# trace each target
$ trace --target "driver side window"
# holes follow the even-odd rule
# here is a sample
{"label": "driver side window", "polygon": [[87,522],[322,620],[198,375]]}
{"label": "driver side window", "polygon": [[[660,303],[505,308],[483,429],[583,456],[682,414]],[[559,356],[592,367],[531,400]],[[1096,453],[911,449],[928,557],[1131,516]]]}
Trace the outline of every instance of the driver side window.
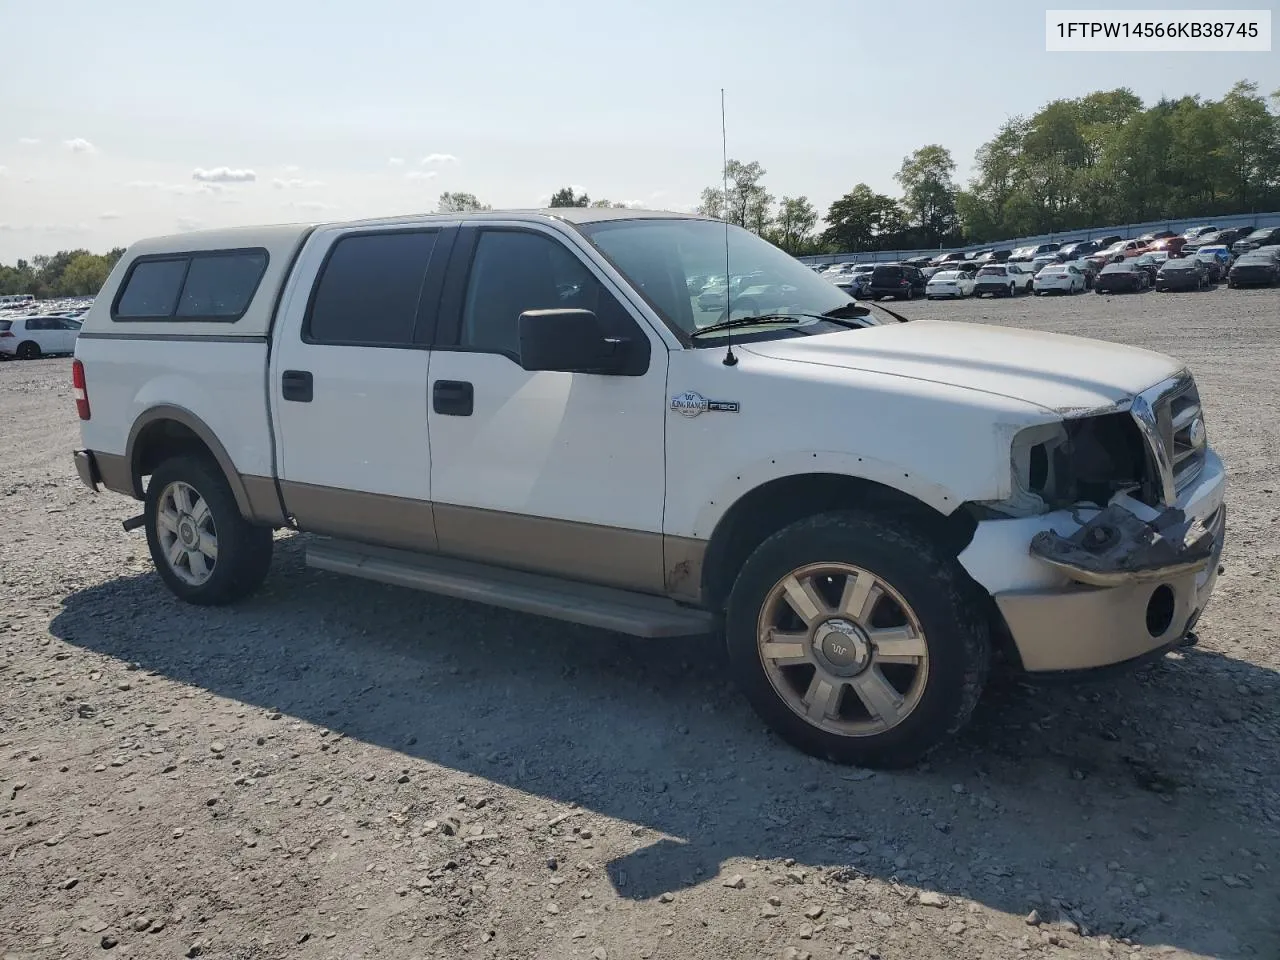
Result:
{"label": "driver side window", "polygon": [[640,336],[624,309],[581,260],[561,243],[545,235],[529,231],[493,229],[480,232],[466,283],[459,344],[463,349],[504,354],[514,359],[519,356],[519,317],[524,311],[546,309],[583,309],[593,311],[609,331],[624,335]]}

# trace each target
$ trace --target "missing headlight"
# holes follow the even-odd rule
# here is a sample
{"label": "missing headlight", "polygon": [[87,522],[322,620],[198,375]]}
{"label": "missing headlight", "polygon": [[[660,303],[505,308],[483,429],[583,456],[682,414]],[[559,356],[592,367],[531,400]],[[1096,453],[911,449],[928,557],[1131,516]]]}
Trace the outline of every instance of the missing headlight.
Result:
{"label": "missing headlight", "polygon": [[1013,441],[1011,452],[1014,491],[1009,500],[985,505],[1004,515],[1027,516],[1053,509],[1083,504],[1106,505],[1116,493],[1142,486],[1147,468],[1146,451],[1143,439],[1133,419],[1126,413],[1117,412],[1040,425],[1020,431]]}

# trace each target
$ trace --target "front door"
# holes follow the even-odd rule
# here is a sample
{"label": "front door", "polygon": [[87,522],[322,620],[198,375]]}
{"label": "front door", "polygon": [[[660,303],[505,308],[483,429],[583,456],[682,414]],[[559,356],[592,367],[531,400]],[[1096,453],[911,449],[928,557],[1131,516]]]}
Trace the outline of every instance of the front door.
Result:
{"label": "front door", "polygon": [[[584,249],[548,227],[497,224],[463,228],[455,245],[441,306],[440,326],[430,363],[431,485],[439,547],[443,553],[589,581],[657,592],[663,589],[662,539],[667,352],[661,340],[626,308]],[[593,309],[613,335],[630,339],[628,371],[621,376],[523,370],[519,363],[518,318],[522,311],[557,307]]]}
{"label": "front door", "polygon": [[440,284],[455,227],[432,224],[378,229],[334,228],[314,233],[300,257],[291,289],[279,313],[280,332],[271,365],[270,386],[281,493],[287,510],[301,529],[415,550],[434,550],[427,412],[428,349]]}

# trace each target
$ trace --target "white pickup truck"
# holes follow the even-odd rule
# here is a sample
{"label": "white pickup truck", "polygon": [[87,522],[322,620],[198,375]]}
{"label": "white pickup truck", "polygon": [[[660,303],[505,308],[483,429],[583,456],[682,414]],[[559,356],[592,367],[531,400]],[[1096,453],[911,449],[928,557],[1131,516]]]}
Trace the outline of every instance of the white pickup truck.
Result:
{"label": "white pickup truck", "polygon": [[[267,575],[275,528],[304,530],[310,566],[650,637],[702,634],[724,628],[730,668],[756,710],[787,740],[811,754],[867,765],[908,765],[965,723],[995,660],[1030,674],[1063,674],[1150,658],[1187,639],[1215,584],[1225,528],[1223,464],[1208,446],[1194,379],[1169,357],[1101,342],[979,325],[882,318],[759,237],[713,220],[630,210],[569,209],[206,231],[139,242],[119,261],[87,316],[72,365],[84,448],[74,455],[83,482],[144,500],[143,526],[161,579],[184,601],[218,605],[250,594]],[[724,303],[701,309],[692,278],[725,273],[750,279]]]}

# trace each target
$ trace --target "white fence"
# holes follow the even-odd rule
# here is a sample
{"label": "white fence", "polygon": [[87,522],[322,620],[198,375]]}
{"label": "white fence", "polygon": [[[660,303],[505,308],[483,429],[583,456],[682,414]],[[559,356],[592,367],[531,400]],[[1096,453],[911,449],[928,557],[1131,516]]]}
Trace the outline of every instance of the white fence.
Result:
{"label": "white fence", "polygon": [[[1048,242],[1066,243],[1116,235],[1127,239],[1150,232],[1167,230],[1180,233],[1196,225],[1215,225],[1221,228],[1242,227],[1260,228],[1280,226],[1280,212],[1272,212],[1162,220],[1067,231],[942,249],[971,253],[991,249],[1011,249]],[[845,262],[893,262],[919,256],[935,255],[941,251],[935,249],[872,251],[861,252],[852,251],[836,254],[799,257],[801,261],[811,264],[825,264]]]}

